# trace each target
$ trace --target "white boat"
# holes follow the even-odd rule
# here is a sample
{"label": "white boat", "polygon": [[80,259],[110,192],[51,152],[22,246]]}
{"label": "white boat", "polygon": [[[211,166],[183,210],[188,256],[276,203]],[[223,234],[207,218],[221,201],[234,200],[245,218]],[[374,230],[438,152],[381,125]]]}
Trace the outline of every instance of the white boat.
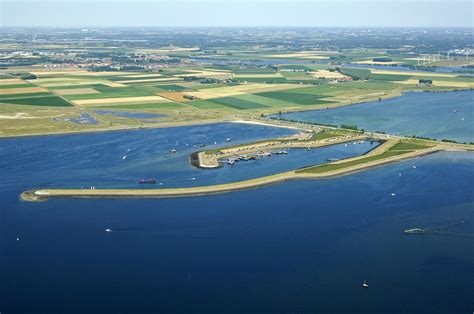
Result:
{"label": "white boat", "polygon": [[416,166],[414,165],[411,167],[414,169],[416,169]]}
{"label": "white boat", "polygon": [[365,279],[362,285],[362,287],[367,288],[369,287]]}
{"label": "white boat", "polygon": [[104,230],[106,231],[105,232],[109,233],[112,232],[112,229],[108,228]]}
{"label": "white boat", "polygon": [[175,153],[178,151],[175,149],[171,149],[170,151],[171,153]]}
{"label": "white boat", "polygon": [[125,160],[127,157],[127,155],[124,155],[122,159]]}
{"label": "white boat", "polygon": [[231,138],[227,138],[226,141],[226,142],[230,142],[232,139]]}
{"label": "white boat", "polygon": [[396,194],[395,193],[391,193],[391,196],[395,196]]}

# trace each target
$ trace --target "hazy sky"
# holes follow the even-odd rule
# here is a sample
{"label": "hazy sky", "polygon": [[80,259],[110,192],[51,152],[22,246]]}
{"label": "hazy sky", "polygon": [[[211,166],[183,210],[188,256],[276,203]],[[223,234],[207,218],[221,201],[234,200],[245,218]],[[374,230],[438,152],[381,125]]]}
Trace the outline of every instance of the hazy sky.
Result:
{"label": "hazy sky", "polygon": [[70,0],[57,1],[47,0],[0,0],[1,19],[0,25],[5,26],[466,26],[473,27],[474,2],[470,0],[436,0],[432,1],[416,0],[373,0],[369,1],[359,0],[299,0],[295,1],[281,0],[143,0],[136,1],[110,0]]}

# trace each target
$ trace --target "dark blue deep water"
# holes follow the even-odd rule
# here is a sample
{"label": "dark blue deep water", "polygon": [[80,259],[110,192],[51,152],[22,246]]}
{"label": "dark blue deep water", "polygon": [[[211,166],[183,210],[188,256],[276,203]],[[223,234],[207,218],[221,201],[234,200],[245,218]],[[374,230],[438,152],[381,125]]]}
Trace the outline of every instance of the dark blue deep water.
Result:
{"label": "dark blue deep water", "polygon": [[[253,176],[249,163],[213,170],[201,170],[190,167],[185,157],[203,145],[229,145],[224,139],[232,137],[232,144],[264,138],[292,134],[290,130],[238,124],[221,124],[177,128],[8,139],[0,140],[0,312],[5,313],[36,312],[101,313],[174,312],[225,313],[229,312],[330,313],[364,312],[471,313],[474,308],[474,155],[467,153],[441,153],[333,179],[292,181],[252,190],[202,197],[167,199],[55,199],[39,203],[21,202],[18,197],[21,191],[34,187],[95,184],[99,187],[112,185],[133,186],[138,172],[143,171],[165,181],[164,185],[185,186],[229,181]],[[345,147],[339,145],[324,152],[296,152],[259,161],[254,170],[272,173],[264,163],[272,163],[272,167],[283,167],[285,159],[294,154],[296,168],[308,162],[308,155],[318,159],[362,153],[369,149],[361,144]],[[439,228],[458,223],[447,229],[452,235],[405,235],[402,230],[414,227]],[[169,154],[170,147],[177,147],[177,154]],[[367,279],[369,290],[360,286]]]}
{"label": "dark blue deep water", "polygon": [[382,131],[393,134],[412,135],[441,139],[448,139],[463,142],[474,142],[474,91],[461,91],[459,92],[438,92],[432,93],[412,92],[406,93],[399,97],[389,99],[326,110],[314,110],[282,114],[281,117],[296,120],[338,125],[344,124],[357,126],[361,129],[372,131]]}

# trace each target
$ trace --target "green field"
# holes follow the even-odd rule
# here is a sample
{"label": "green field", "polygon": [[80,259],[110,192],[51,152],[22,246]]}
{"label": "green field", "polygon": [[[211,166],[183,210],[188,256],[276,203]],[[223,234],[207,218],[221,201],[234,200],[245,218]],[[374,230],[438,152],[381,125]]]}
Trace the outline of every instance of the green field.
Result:
{"label": "green field", "polygon": [[183,86],[177,85],[157,85],[155,86],[165,91],[178,91],[176,92],[184,91],[188,91],[192,90],[188,88]]}
{"label": "green field", "polygon": [[223,110],[234,109],[226,105],[217,103],[212,101],[204,100],[194,100],[196,101],[187,102],[187,105],[192,106],[196,108],[205,110],[214,109],[219,109]]}
{"label": "green field", "polygon": [[0,95],[0,101],[8,99],[27,98],[31,98],[41,96],[45,96],[52,95],[50,96],[54,95],[48,92],[39,92],[37,93],[19,94],[12,94],[4,95]]}
{"label": "green field", "polygon": [[217,98],[212,100],[212,102],[214,102],[218,104],[220,104],[236,109],[242,110],[267,108],[268,106],[261,104],[241,99],[234,97],[225,97],[221,98]]}
{"label": "green field", "polygon": [[342,163],[334,164],[330,163],[316,166],[295,171],[297,173],[322,173],[330,171],[338,170],[353,166],[362,164],[374,161],[391,157],[403,154],[410,152],[411,151],[387,151],[381,154],[363,158],[355,160]]}
{"label": "green field", "polygon": [[294,92],[290,91],[281,91],[269,92],[257,93],[256,95],[273,99],[280,100],[290,103],[301,105],[313,105],[328,104],[332,101],[320,100],[329,96],[324,95],[318,95],[307,93],[302,93],[295,90]]}
{"label": "green field", "polygon": [[42,106],[63,107],[71,107],[72,105],[68,102],[61,98],[57,96],[47,96],[43,97],[27,97],[12,99],[2,99],[1,101],[4,103],[18,105]]}
{"label": "green field", "polygon": [[331,163],[319,165],[302,169],[296,171],[296,173],[322,173],[330,171],[338,170],[353,166],[387,158],[404,154],[420,149],[426,148],[429,146],[407,142],[402,142],[396,144],[392,147],[383,153],[354,160],[352,160],[340,163]]}
{"label": "green field", "polygon": [[0,89],[19,88],[24,88],[31,87],[35,87],[35,85],[26,83],[28,84],[8,84],[0,85]]}
{"label": "green field", "polygon": [[396,144],[389,150],[393,151],[410,150],[414,150],[427,148],[427,146],[425,145],[407,142],[401,142]]}

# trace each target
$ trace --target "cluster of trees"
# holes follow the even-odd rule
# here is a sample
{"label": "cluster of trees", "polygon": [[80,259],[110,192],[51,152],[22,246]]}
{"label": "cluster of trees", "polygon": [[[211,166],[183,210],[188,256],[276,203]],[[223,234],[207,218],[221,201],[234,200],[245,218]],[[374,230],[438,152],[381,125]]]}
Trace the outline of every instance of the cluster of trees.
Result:
{"label": "cluster of trees", "polygon": [[377,62],[392,62],[392,59],[387,57],[375,57],[377,58],[373,58],[372,61]]}
{"label": "cluster of trees", "polygon": [[433,81],[428,79],[420,79],[419,81],[419,85],[432,85]]}
{"label": "cluster of trees", "polygon": [[10,73],[12,76],[22,78],[20,79],[26,80],[30,80],[37,79],[37,76],[33,74],[26,72],[20,72],[18,73]]}

